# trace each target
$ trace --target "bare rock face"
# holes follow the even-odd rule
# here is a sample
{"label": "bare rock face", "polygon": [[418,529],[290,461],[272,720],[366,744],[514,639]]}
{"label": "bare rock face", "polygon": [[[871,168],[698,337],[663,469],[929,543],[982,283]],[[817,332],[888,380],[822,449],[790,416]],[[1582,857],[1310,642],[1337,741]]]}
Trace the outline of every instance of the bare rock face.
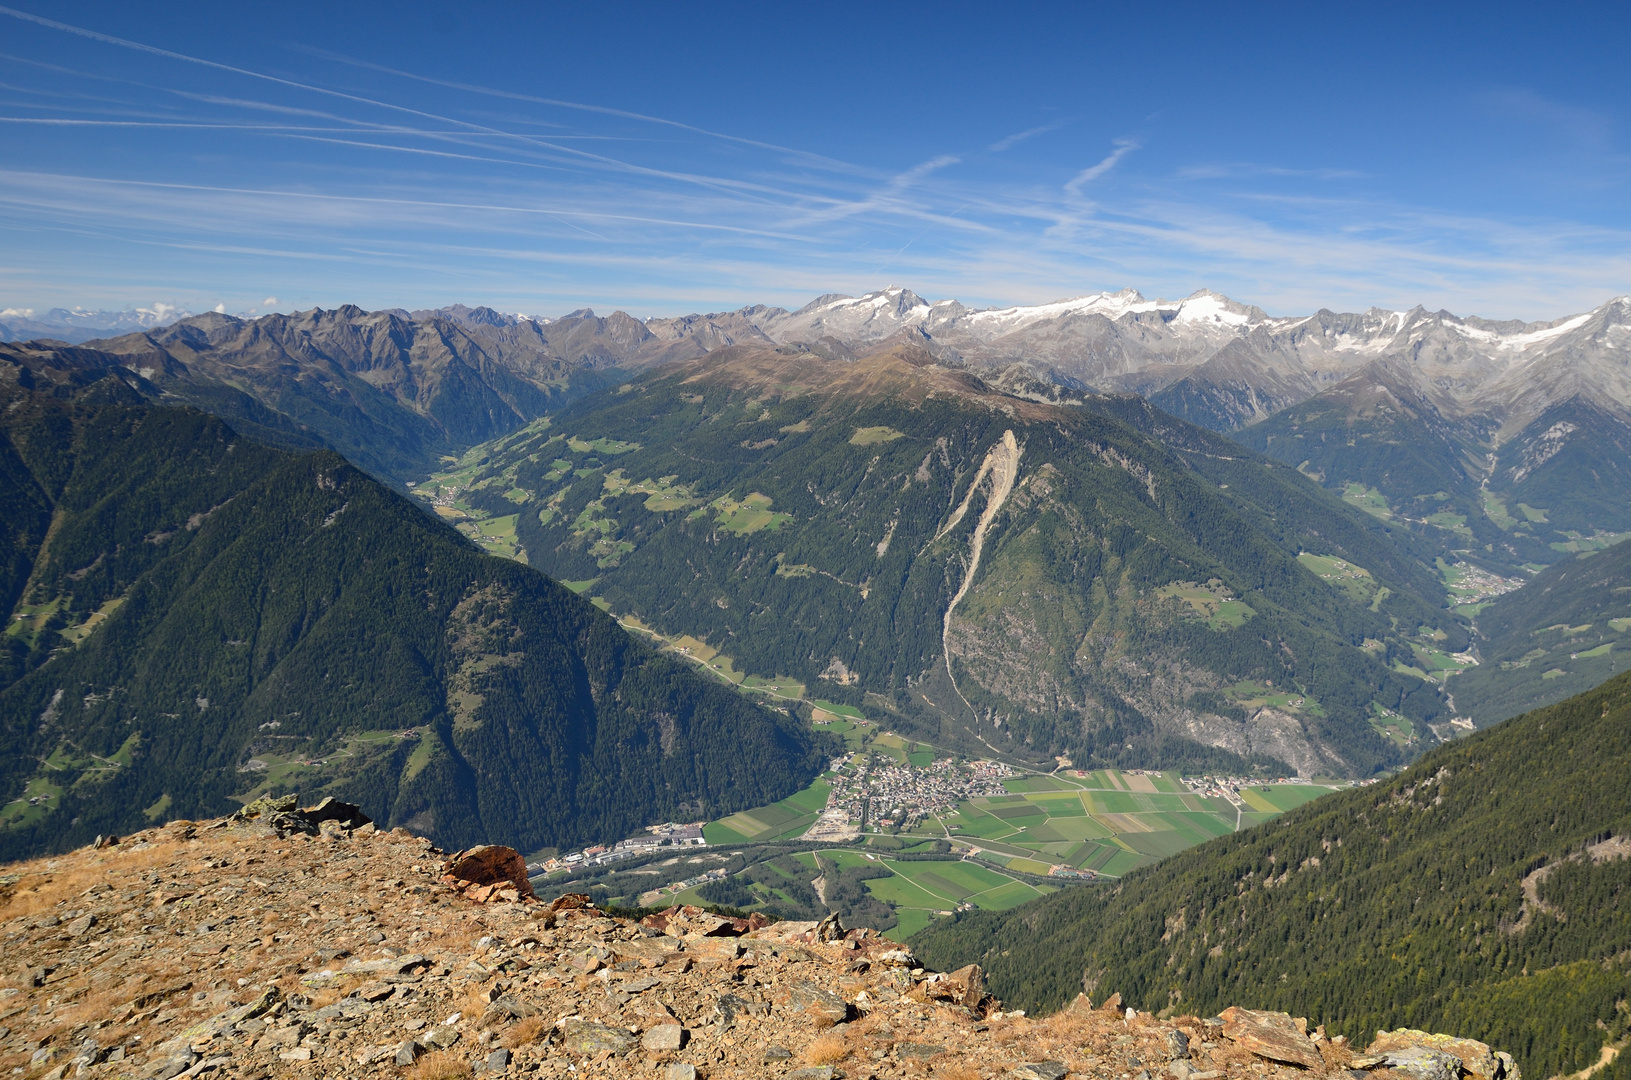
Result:
{"label": "bare rock face", "polygon": [[296,832],[312,835],[319,835],[325,826],[350,831],[373,825],[371,819],[356,805],[325,797],[312,807],[298,808],[298,796],[294,794],[279,796],[264,796],[247,804],[228,819],[234,823],[253,823],[274,831],[281,836]]}
{"label": "bare rock face", "polygon": [[[496,845],[481,845],[458,852],[448,860],[444,879],[464,891],[468,899],[481,902],[493,899],[513,900],[534,898],[534,893],[528,878],[524,859],[515,849]],[[512,892],[516,895],[503,895]]]}
{"label": "bare rock face", "polygon": [[540,903],[514,879],[520,858],[508,848],[482,847],[445,857],[421,837],[322,820],[315,831],[270,829],[263,815],[303,813],[290,804],[213,822],[185,822],[45,860],[0,869],[0,939],[6,942],[0,989],[0,1069],[33,1078],[283,1078],[421,1076],[656,1077],[662,1080],[908,1080],[1060,1080],[1144,1073],[1152,1080],[1291,1080],[1297,1074],[1376,1068],[1378,1080],[1520,1080],[1510,1058],[1474,1041],[1410,1030],[1382,1033],[1366,1056],[1285,1014],[1230,1009],[1218,1020],[1164,1019],[1123,1007],[1118,994],[1097,1008],[1084,996],[1047,1019],[1031,1019],[991,998],[979,966],[927,973],[901,944],[829,917],[818,924],[725,918],[678,906],[639,922],[608,916],[579,893]]}
{"label": "bare rock face", "polygon": [[1264,1059],[1321,1071],[1326,1065],[1318,1049],[1306,1033],[1306,1020],[1299,1023],[1285,1013],[1255,1011],[1232,1007],[1219,1014],[1224,1023],[1223,1036]]}
{"label": "bare rock face", "polygon": [[1521,1080],[1519,1069],[1508,1054],[1495,1051],[1482,1042],[1412,1029],[1398,1029],[1390,1032],[1379,1032],[1362,1058],[1356,1059],[1355,1066],[1362,1068],[1389,1068],[1424,1078],[1436,1074],[1442,1064],[1452,1080],[1463,1074],[1475,1080]]}

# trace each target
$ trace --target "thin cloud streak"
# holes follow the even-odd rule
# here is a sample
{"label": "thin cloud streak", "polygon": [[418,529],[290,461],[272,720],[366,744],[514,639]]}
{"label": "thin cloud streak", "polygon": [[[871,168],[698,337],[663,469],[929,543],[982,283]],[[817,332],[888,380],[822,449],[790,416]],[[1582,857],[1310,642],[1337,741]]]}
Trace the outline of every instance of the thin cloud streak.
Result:
{"label": "thin cloud streak", "polygon": [[[463,126],[471,130],[493,134],[506,134],[497,129],[367,97],[253,71],[155,47],[59,22],[0,5],[0,14],[9,16],[104,43],[306,91],[441,122]],[[708,186],[715,183],[704,178],[644,168],[601,155],[552,144],[544,140],[531,138],[534,144],[605,165]]]}
{"label": "thin cloud streak", "polygon": [[503,99],[587,112],[671,127],[711,138],[794,155],[847,171],[860,171],[847,163],[802,150],[714,131],[670,119],[603,106],[530,95],[472,84],[438,79],[310,47],[298,47],[298,51],[327,60],[423,83]]}
{"label": "thin cloud streak", "polygon": [[1061,120],[1053,123],[1036,127],[1009,135],[989,145],[986,150],[991,153],[1002,153],[1023,142],[1036,136],[1058,130],[1068,125],[1072,121],[1066,120]]}
{"label": "thin cloud streak", "polygon": [[1079,197],[1083,186],[1098,179],[1110,171],[1128,154],[1140,148],[1140,144],[1131,140],[1117,139],[1114,143],[1115,149],[1098,163],[1081,171],[1071,180],[1064,185],[1063,192],[1072,197]]}
{"label": "thin cloud streak", "polygon": [[[1009,162],[928,149],[905,161],[852,163],[644,113],[421,76],[310,49],[307,54],[355,68],[453,92],[418,104],[255,72],[0,8],[0,13],[130,51],[160,72],[149,83],[98,75],[113,99],[25,86],[11,92],[50,98],[5,104],[8,139],[36,130],[65,141],[76,128],[113,143],[125,128],[218,131],[195,159],[149,160],[117,177],[77,163],[49,171],[0,170],[0,233],[16,261],[37,263],[39,296],[0,295],[2,303],[82,302],[90,282],[146,282],[146,295],[210,294],[212,306],[224,280],[244,279],[245,308],[269,292],[304,303],[354,301],[384,305],[511,299],[536,311],[596,304],[670,303],[676,315],[689,303],[802,302],[818,292],[873,289],[884,273],[928,296],[954,296],[971,304],[1029,302],[1133,285],[1150,294],[1184,295],[1203,285],[1280,312],[1412,303],[1532,317],[1584,310],[1631,282],[1630,236],[1567,220],[1497,221],[1353,194],[1358,172],[1245,162],[1148,165],[1136,139],[1114,139],[1109,154],[1066,180],[1014,179]],[[214,87],[166,86],[166,66],[144,57],[202,65]],[[460,109],[460,93],[514,102],[514,118]],[[1074,121],[1064,120],[1008,135],[985,148],[993,156]],[[617,139],[625,142],[612,157],[569,144]],[[644,123],[662,138],[622,138]],[[243,147],[272,146],[263,163]],[[228,164],[194,172],[200,159]],[[47,84],[53,67],[30,68]],[[269,278],[262,259],[283,267]]]}

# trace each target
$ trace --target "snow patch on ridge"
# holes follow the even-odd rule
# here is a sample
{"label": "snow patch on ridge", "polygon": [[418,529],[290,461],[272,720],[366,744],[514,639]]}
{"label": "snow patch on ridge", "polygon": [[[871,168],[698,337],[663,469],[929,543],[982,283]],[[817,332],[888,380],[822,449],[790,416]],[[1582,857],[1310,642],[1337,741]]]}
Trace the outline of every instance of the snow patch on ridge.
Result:
{"label": "snow patch on ridge", "polygon": [[1189,324],[1212,324],[1237,328],[1249,325],[1252,319],[1248,313],[1231,310],[1230,301],[1211,293],[1207,293],[1188,298],[1179,304],[1173,322]]}
{"label": "snow patch on ridge", "polygon": [[1499,347],[1505,349],[1525,349],[1561,336],[1584,325],[1597,311],[1592,311],[1567,319],[1553,327],[1506,337],[1500,341]]}
{"label": "snow patch on ridge", "polygon": [[1179,306],[1165,301],[1148,301],[1134,289],[1124,289],[1115,293],[1099,293],[1037,305],[982,310],[970,313],[966,319],[985,330],[987,324],[1004,332],[1030,322],[1076,314],[1096,313],[1115,319],[1127,314],[1160,310],[1174,310]]}

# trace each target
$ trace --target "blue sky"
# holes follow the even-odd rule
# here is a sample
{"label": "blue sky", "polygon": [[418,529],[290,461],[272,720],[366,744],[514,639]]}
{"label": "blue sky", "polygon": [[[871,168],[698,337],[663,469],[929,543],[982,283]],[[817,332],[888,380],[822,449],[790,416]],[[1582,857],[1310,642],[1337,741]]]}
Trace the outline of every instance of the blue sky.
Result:
{"label": "blue sky", "polygon": [[1631,291],[1630,5],[807,4],[162,4],[12,0],[0,13],[0,307],[177,305],[248,312],[339,305],[418,307],[463,302],[534,314],[620,307],[640,316],[778,303],[897,284],[971,304],[1030,302],[1130,286],[1155,297],[1211,288],[1279,314],[1417,304],[1501,318],[1552,319]]}

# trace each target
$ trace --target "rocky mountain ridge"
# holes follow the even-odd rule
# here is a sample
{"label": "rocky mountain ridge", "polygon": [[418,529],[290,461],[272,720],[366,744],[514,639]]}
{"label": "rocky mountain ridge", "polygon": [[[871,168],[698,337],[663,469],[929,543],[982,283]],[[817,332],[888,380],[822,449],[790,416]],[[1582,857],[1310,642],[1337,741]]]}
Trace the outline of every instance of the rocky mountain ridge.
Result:
{"label": "rocky mountain ridge", "polygon": [[[634,368],[707,353],[723,346],[758,342],[854,352],[904,333],[918,340],[941,360],[980,369],[1022,364],[1055,380],[1096,390],[1154,395],[1168,411],[1222,431],[1238,427],[1334,386],[1381,358],[1400,359],[1418,389],[1446,413],[1498,417],[1504,432],[1516,432],[1552,406],[1576,397],[1597,397],[1631,416],[1631,392],[1620,351],[1631,347],[1631,296],[1617,297],[1588,312],[1543,322],[1499,321],[1422,308],[1341,313],[1324,309],[1307,316],[1277,317],[1205,289],[1180,300],[1147,299],[1132,289],[1009,308],[971,309],[954,300],[928,301],[907,288],[891,287],[860,296],[824,295],[795,311],[760,304],[728,312],[644,320],[645,335],[624,331],[618,362]],[[594,316],[587,309],[537,325],[574,327]],[[498,316],[518,326],[525,317]]]}
{"label": "rocky mountain ridge", "polygon": [[577,393],[607,384],[598,371],[615,361],[627,317],[586,323],[574,332],[558,323],[549,335],[531,321],[483,319],[466,311],[463,321],[437,315],[416,320],[401,312],[367,312],[350,305],[250,320],[214,313],[190,317],[174,324],[75,347],[46,341],[0,345],[0,361],[53,383],[68,379],[87,382],[111,373],[151,402],[190,405],[223,417],[244,433],[283,446],[334,448],[375,474],[399,480],[423,473],[441,456],[522,426]]}
{"label": "rocky mountain ridge", "polygon": [[[364,312],[350,306],[247,320],[215,315],[183,317],[221,346],[221,326],[257,326],[270,338],[286,338],[284,327],[306,328],[318,340],[322,321],[391,320],[396,335],[450,325],[535,382],[538,366],[645,368],[739,344],[793,345],[851,353],[903,333],[915,337],[942,360],[981,369],[1019,363],[1053,379],[1101,391],[1166,395],[1168,410],[1223,431],[1250,422],[1336,385],[1380,358],[1400,359],[1416,387],[1446,413],[1496,417],[1503,432],[1516,432],[1554,405],[1580,396],[1611,402],[1621,414],[1631,410],[1631,386],[1620,358],[1631,343],[1631,296],[1616,297],[1588,312],[1544,322],[1500,321],[1421,308],[1277,317],[1205,289],[1180,300],[1148,299],[1131,289],[1006,308],[971,309],[955,300],[928,301],[907,288],[891,287],[859,296],[825,294],[795,311],[759,304],[725,312],[639,319],[620,311],[602,318],[586,307],[557,318],[511,315],[461,304],[435,309]],[[185,315],[176,311],[165,320],[121,317],[111,329],[136,330],[150,342],[109,339],[96,347],[121,355],[162,349],[175,335],[152,337],[155,323]],[[57,312],[49,327],[77,325],[98,313]],[[35,323],[15,320],[14,340]]]}
{"label": "rocky mountain ridge", "polygon": [[1381,1033],[1364,1054],[1299,1017],[1231,1008],[1211,1020],[1124,1010],[1116,993],[1097,1008],[1084,996],[1047,1019],[1029,1018],[989,997],[979,967],[927,972],[906,949],[866,928],[846,930],[836,922],[771,924],[678,907],[637,919],[597,910],[581,896],[534,900],[511,849],[484,847],[448,855],[402,829],[381,831],[349,807],[330,802],[301,812],[284,803],[252,805],[230,819],[173,823],[41,861],[0,867],[0,925],[9,961],[0,998],[0,1067],[36,1080],[86,1076],[115,1078],[381,1076],[455,1078],[502,1075],[849,1080],[935,1076],[951,1080],[1161,1077],[1165,1080],[1289,1080],[1301,1076],[1411,1080],[1521,1080],[1510,1056],[1475,1042],[1410,1030]]}

